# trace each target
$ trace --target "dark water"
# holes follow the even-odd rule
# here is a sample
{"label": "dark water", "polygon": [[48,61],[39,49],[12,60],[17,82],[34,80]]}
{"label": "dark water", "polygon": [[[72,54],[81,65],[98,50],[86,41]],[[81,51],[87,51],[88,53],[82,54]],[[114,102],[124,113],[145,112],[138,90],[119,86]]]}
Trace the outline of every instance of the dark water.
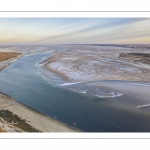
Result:
{"label": "dark water", "polygon": [[95,98],[94,96],[79,94],[66,89],[55,86],[46,81],[42,75],[38,73],[38,69],[35,65],[44,57],[49,54],[38,54],[32,56],[24,57],[19,60],[15,62],[10,66],[4,70],[0,72],[0,91],[1,91],[13,97],[18,101],[39,111],[43,113],[52,117],[57,117],[57,119],[67,124],[75,127],[87,132],[133,132],[137,131],[139,132],[150,131],[150,115],[145,113],[128,110],[124,108],[119,108],[115,103],[115,99],[117,100],[117,98]]}

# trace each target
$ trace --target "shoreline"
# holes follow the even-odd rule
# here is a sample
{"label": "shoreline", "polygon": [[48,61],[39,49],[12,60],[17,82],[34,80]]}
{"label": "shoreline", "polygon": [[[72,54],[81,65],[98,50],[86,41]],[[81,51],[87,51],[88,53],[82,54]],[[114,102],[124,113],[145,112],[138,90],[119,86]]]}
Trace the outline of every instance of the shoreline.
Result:
{"label": "shoreline", "polygon": [[8,110],[15,114],[19,116],[19,118],[24,119],[25,119],[28,124],[41,131],[42,132],[79,132],[79,129],[77,129],[74,127],[72,127],[63,123],[58,120],[48,116],[42,113],[37,111],[38,110],[33,109],[30,107],[23,104],[12,98],[8,95],[1,92],[0,99],[0,110]]}
{"label": "shoreline", "polygon": [[73,79],[70,79],[67,75],[66,76],[64,72],[63,74],[63,72],[52,69],[48,64],[48,63],[43,66],[41,68],[48,71],[53,73],[57,75],[55,76],[57,76],[67,81],[63,83],[58,84],[60,85],[58,86],[65,86],[81,83],[93,82],[102,81],[107,81],[105,80],[110,81],[122,81],[127,82],[125,81],[130,82],[142,82],[142,79],[141,81],[139,80],[130,80],[125,78],[115,79],[112,78],[108,79],[107,78],[99,79],[95,80],[97,79],[85,80],[80,80],[78,81],[77,79],[77,81]]}
{"label": "shoreline", "polygon": [[58,71],[51,68],[50,67],[47,62],[42,68],[47,70],[55,74],[59,77],[67,81],[66,82],[70,81],[69,80],[68,76],[67,76],[63,73]]}

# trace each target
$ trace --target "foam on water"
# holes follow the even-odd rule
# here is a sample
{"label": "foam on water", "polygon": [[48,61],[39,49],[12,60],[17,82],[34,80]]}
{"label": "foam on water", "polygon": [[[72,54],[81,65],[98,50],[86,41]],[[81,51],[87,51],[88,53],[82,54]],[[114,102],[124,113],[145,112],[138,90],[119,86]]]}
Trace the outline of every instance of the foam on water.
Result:
{"label": "foam on water", "polygon": [[72,85],[80,83],[84,83],[82,82],[71,82],[73,83],[66,82],[68,83],[59,84],[59,86],[63,86],[61,87],[65,86]]}
{"label": "foam on water", "polygon": [[112,97],[112,98],[124,95],[120,93],[117,94],[115,95],[116,94],[108,95],[103,96],[105,95],[97,95],[91,94],[97,97],[103,98]]}
{"label": "foam on water", "polygon": [[85,95],[86,91],[83,91],[79,90],[81,91],[70,88],[71,90],[76,92],[83,93],[84,93]]}
{"label": "foam on water", "polygon": [[146,104],[148,105],[142,105],[135,107],[137,108],[141,108],[150,106],[150,104]]}

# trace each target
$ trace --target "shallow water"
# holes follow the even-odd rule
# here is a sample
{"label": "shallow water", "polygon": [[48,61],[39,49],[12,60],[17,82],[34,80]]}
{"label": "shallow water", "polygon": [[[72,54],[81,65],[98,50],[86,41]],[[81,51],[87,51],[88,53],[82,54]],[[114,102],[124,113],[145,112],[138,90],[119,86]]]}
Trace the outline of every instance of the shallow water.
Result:
{"label": "shallow water", "polygon": [[60,87],[53,83],[41,74],[39,69],[36,65],[42,58],[51,54],[46,53],[23,57],[8,67],[4,70],[0,72],[0,91],[10,95],[18,101],[39,111],[54,118],[56,116],[58,120],[87,132],[134,132],[138,131],[139,132],[150,131],[150,114],[144,111],[138,111],[138,109],[128,109],[117,104],[120,100],[132,98],[126,95],[121,96],[112,98],[99,98],[90,94],[84,94],[77,92],[72,91],[63,87]]}

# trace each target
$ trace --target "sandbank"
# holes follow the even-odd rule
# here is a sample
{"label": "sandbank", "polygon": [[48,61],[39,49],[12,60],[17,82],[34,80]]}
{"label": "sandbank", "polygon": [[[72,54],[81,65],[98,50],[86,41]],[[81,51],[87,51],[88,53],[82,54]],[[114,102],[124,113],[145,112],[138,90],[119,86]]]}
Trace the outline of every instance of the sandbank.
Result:
{"label": "sandbank", "polygon": [[73,53],[62,52],[58,52],[56,53],[48,59],[44,60],[43,64],[43,68],[47,70],[56,74],[57,75],[63,77],[61,78],[66,78],[68,83],[81,82],[95,81],[102,80],[114,80],[135,81],[150,81],[150,67],[148,63],[143,63],[142,59],[144,54],[140,53],[138,60],[138,62],[135,62],[134,60],[136,56],[131,60],[132,59],[126,59],[123,57],[119,57],[122,56],[122,51],[115,53],[109,52],[103,53],[105,52],[97,52],[97,53],[90,51],[87,55],[87,51],[81,50],[83,51],[77,51]]}

